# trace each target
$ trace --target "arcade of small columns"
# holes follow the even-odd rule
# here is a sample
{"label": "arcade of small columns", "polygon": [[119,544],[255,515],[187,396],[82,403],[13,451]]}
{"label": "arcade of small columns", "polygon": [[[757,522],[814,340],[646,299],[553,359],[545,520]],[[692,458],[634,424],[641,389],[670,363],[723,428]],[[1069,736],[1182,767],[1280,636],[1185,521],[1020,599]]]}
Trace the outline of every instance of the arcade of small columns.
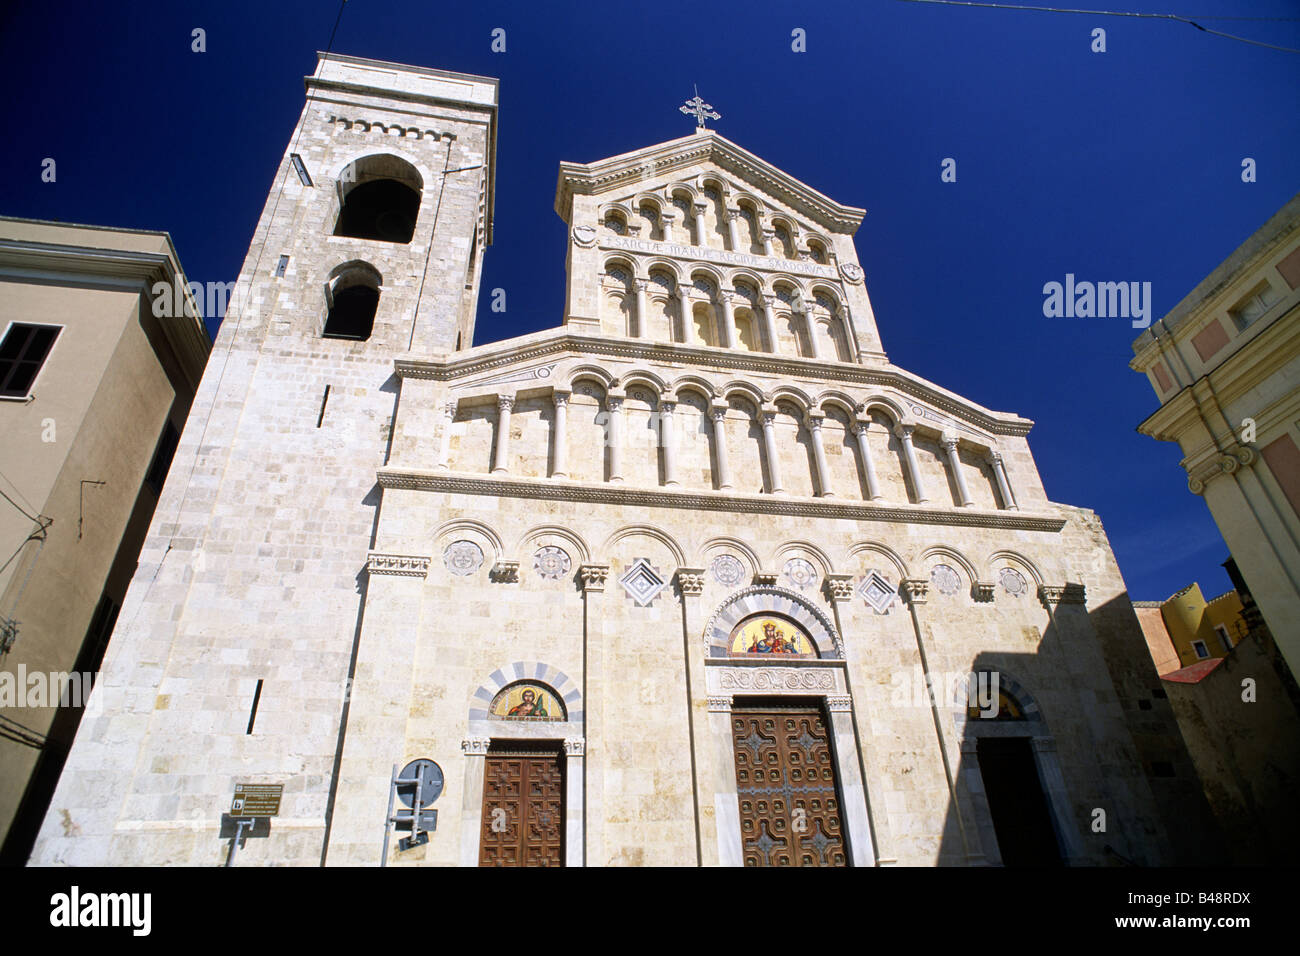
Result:
{"label": "arcade of small columns", "polygon": [[[817,360],[854,361],[847,309],[826,286],[804,292],[791,276],[774,276],[770,292],[763,291],[761,281],[745,273],[745,279],[731,279],[729,289],[718,271],[699,265],[691,266],[689,283],[682,281],[671,264],[660,260],[639,271],[631,259],[620,256],[606,260],[603,300],[607,318],[617,309],[625,330],[630,337],[798,356]],[[787,335],[780,335],[781,324],[786,324]]]}
{"label": "arcade of small columns", "polygon": [[[615,291],[623,313],[628,314],[628,335],[652,339],[649,303],[654,283],[662,287],[659,302],[676,299],[680,329],[661,337],[671,341],[781,353],[778,329],[779,302],[789,306],[788,313],[802,313],[803,343],[795,339],[793,353],[815,359],[855,361],[846,308],[835,293],[824,289],[802,290],[796,280],[785,275],[774,278],[769,294],[753,276],[746,282],[727,281],[715,270],[691,266],[686,282],[669,263],[657,263],[640,270],[626,257],[605,259],[606,302]],[[822,238],[803,234],[797,221],[771,212],[756,196],[734,192],[725,182],[705,179],[702,190],[686,183],[675,183],[658,192],[640,193],[630,204],[612,203],[602,207],[601,221],[606,232],[657,241],[692,243],[699,247],[833,266],[832,244]],[[737,328],[736,298],[758,316],[762,329],[751,328],[747,337]],[[683,219],[682,236],[674,235],[678,215]],[[635,321],[625,302],[635,296]],[[697,321],[712,340],[702,341]],[[826,334],[819,343],[819,326],[826,326]]]}
{"label": "arcade of small columns", "polygon": [[[794,408],[788,397],[780,396],[780,402],[763,402],[758,408],[762,425],[761,455],[766,472],[765,494],[784,495],[775,421],[779,413],[800,412],[812,451],[814,496],[834,498],[822,433],[830,401],[819,407]],[[907,479],[915,505],[931,502],[912,441],[916,425],[903,421],[883,403],[858,404],[850,421],[866,493],[850,495],[880,502],[884,497],[868,441],[869,428],[886,427],[870,420],[871,411],[886,411],[895,423],[891,431],[899,439]],[[608,388],[603,404],[608,483],[624,483],[624,406],[629,394],[626,389]],[[658,450],[663,487],[680,487],[674,414],[679,401],[677,394],[668,390],[657,396]],[[707,403],[715,490],[734,491],[724,419],[735,406],[724,397],[711,399],[699,392]],[[551,389],[553,415],[549,452],[550,478],[569,479],[568,429],[567,414],[574,388]],[[497,409],[491,474],[509,475],[511,416],[516,400],[513,395],[499,394],[496,398]],[[940,439],[945,455],[948,474],[954,479],[958,507],[975,507],[959,458],[960,439],[944,432]],[[1000,452],[978,446],[994,475],[1002,509],[1019,511]],[[450,469],[451,428],[460,404],[454,401],[444,404],[444,419],[436,469]],[[847,410],[834,403],[840,414]]]}

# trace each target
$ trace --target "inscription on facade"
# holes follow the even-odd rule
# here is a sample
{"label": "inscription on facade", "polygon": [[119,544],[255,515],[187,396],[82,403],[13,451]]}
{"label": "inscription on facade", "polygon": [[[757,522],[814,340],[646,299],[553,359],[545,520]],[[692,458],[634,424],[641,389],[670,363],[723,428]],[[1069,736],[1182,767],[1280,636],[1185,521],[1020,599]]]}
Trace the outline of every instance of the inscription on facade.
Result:
{"label": "inscription on facade", "polygon": [[601,240],[601,248],[615,249],[661,255],[666,257],[709,262],[813,276],[833,280],[838,280],[838,274],[833,267],[812,262],[791,260],[673,243],[618,236],[607,236]]}

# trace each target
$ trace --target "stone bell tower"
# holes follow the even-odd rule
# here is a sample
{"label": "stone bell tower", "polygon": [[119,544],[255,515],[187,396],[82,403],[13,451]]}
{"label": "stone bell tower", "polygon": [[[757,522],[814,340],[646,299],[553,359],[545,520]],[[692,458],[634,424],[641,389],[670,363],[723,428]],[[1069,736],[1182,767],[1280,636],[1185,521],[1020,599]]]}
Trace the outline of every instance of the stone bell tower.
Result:
{"label": "stone bell tower", "polygon": [[[364,572],[380,497],[375,475],[386,459],[397,397],[396,358],[447,354],[471,345],[483,249],[491,240],[498,83],[494,79],[323,53],[306,82],[307,102],[280,164],[185,429],[104,663],[96,693],[101,697],[82,724],[31,860],[43,864],[211,864],[226,850],[219,833],[235,782],[284,782],[276,862],[318,865],[322,860],[335,798],[333,787],[366,584]],[[245,857],[257,860],[260,841],[250,839]]]}

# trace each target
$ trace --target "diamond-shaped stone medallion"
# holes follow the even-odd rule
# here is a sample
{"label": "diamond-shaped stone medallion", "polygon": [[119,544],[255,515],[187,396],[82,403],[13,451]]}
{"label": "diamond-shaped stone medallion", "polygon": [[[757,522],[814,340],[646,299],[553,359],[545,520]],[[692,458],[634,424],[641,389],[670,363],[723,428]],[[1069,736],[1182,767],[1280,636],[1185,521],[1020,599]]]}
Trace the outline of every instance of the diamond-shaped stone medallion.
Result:
{"label": "diamond-shaped stone medallion", "polygon": [[631,598],[640,606],[649,606],[666,585],[666,581],[650,564],[647,558],[638,558],[620,579],[620,583]]}
{"label": "diamond-shaped stone medallion", "polygon": [[879,614],[887,613],[897,595],[896,589],[880,572],[873,570],[867,574],[857,588],[857,593]]}

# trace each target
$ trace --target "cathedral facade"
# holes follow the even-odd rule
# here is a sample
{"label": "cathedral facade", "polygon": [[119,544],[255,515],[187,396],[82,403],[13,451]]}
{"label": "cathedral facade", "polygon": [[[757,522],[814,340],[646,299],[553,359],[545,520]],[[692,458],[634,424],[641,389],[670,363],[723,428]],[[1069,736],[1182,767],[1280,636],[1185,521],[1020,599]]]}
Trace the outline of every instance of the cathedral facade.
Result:
{"label": "cathedral facade", "polygon": [[[215,863],[226,855],[236,784],[282,784],[280,811],[241,845],[240,864],[351,865],[962,865],[1192,862],[1177,829],[1207,813],[1099,519],[1090,511],[1048,500],[1027,442],[1031,420],[984,408],[888,362],[852,239],[865,211],[836,202],[709,129],[591,164],[561,163],[554,208],[568,227],[566,304],[558,328],[473,347],[483,250],[491,243],[497,104],[493,79],[325,54],[307,83],[307,104],[280,167],[184,433],[101,675],[102,707],[84,721],[32,858],[34,863]],[[413,790],[393,779],[416,759],[438,764],[437,816],[402,814]]]}

